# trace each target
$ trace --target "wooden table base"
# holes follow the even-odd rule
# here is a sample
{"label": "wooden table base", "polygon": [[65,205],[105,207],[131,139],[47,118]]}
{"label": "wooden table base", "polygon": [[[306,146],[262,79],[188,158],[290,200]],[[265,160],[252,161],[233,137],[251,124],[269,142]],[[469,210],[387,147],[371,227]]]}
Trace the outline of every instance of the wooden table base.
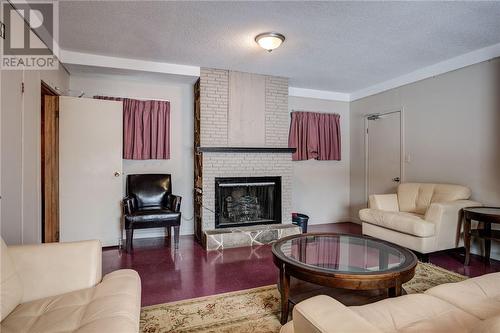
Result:
{"label": "wooden table base", "polygon": [[346,306],[358,306],[373,303],[388,298],[407,294],[404,288],[400,288],[399,291],[387,289],[373,290],[352,290],[336,288],[330,288],[307,282],[291,277],[288,283],[288,292],[282,293],[281,285],[278,286],[281,294],[281,323],[285,324],[288,320],[291,310],[293,306],[309,298],[320,295],[326,295],[332,297]]}

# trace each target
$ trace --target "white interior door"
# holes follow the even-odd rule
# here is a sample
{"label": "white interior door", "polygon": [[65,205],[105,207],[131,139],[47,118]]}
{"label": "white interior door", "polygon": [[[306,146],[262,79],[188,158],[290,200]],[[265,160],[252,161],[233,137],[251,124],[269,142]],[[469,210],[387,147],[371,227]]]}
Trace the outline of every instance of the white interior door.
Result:
{"label": "white interior door", "polygon": [[120,219],[121,213],[120,202],[122,198],[122,134],[123,128],[122,117],[122,102],[82,98],[60,97],[59,104],[59,177],[60,185],[59,189],[60,197],[60,240],[64,242],[91,239],[98,239],[106,246],[117,245],[121,234]]}
{"label": "white interior door", "polygon": [[378,194],[395,193],[396,188],[400,181],[402,174],[401,166],[402,146],[401,123],[401,111],[372,116],[367,117],[367,152],[366,156],[367,160],[367,194]]}

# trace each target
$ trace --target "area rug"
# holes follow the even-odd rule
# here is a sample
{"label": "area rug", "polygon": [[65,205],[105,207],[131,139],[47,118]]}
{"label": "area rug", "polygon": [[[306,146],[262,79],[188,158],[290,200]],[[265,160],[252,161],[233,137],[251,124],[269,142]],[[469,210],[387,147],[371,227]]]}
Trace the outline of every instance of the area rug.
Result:
{"label": "area rug", "polygon": [[[263,287],[192,299],[144,307],[141,312],[141,332],[146,333],[242,333],[278,333],[280,328],[279,317],[280,298],[276,285]],[[466,277],[428,263],[419,263],[414,278],[403,286],[408,293],[421,293],[430,288],[440,284],[465,280]]]}

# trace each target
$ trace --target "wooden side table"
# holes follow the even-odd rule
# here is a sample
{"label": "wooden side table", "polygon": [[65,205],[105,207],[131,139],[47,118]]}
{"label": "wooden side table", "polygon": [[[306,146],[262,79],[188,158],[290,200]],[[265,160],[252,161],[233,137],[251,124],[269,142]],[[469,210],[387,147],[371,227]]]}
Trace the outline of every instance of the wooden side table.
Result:
{"label": "wooden side table", "polygon": [[[494,223],[500,223],[500,207],[469,207],[463,209],[464,215],[464,244],[466,253],[464,265],[468,266],[470,262],[470,250],[471,236],[478,237],[484,239],[485,245],[485,260],[490,260],[491,240],[500,240],[500,230],[492,230],[490,226]],[[479,229],[471,231],[471,220],[482,222],[484,226],[483,229]]]}

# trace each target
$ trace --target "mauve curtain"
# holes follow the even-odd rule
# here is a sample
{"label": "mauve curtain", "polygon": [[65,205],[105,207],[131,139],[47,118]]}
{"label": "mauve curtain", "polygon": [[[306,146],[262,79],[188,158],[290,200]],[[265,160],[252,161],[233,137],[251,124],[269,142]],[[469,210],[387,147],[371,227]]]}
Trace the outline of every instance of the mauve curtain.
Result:
{"label": "mauve curtain", "polygon": [[170,159],[170,104],[168,101],[146,100],[100,96],[93,97],[99,99],[123,101],[123,158],[135,160],[160,159]]}
{"label": "mauve curtain", "polygon": [[291,117],[291,122],[289,134],[289,147],[296,148],[296,152],[292,156],[292,160],[307,160],[311,159],[324,160],[341,160],[340,117],[338,114],[306,112],[292,112]]}

